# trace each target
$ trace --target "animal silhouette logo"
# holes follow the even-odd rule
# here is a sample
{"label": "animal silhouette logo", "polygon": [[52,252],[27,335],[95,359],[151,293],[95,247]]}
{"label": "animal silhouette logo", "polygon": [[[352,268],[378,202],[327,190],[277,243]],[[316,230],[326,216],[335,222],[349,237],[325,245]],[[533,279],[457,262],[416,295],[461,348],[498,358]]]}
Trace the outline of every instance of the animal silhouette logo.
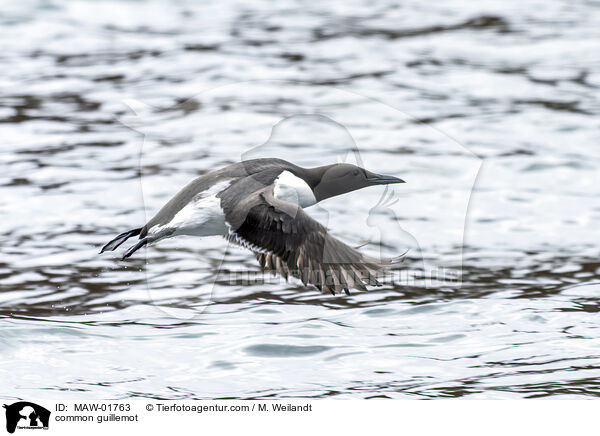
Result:
{"label": "animal silhouette logo", "polygon": [[9,433],[14,433],[17,428],[22,429],[48,429],[50,416],[51,412],[45,408],[34,403],[24,401],[20,401],[9,405],[2,405],[6,410],[6,428]]}

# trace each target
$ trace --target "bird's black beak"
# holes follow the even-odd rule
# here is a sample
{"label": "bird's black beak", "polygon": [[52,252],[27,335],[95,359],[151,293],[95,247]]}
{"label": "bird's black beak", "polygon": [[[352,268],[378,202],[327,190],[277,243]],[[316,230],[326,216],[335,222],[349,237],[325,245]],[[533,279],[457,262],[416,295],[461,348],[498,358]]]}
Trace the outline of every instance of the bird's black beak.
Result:
{"label": "bird's black beak", "polygon": [[368,174],[367,181],[372,185],[383,185],[401,183],[406,183],[405,181],[399,178],[392,176],[376,174],[372,173]]}

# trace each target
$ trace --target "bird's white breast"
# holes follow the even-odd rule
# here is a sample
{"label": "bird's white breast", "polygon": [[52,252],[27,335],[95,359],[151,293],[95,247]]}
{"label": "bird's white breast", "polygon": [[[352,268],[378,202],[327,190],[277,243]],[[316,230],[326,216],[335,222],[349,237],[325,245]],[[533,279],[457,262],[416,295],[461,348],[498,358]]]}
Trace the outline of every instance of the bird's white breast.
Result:
{"label": "bird's white breast", "polygon": [[152,233],[158,233],[162,230],[172,230],[168,236],[186,235],[197,236],[207,236],[224,235],[227,231],[224,212],[221,207],[220,200],[217,195],[229,186],[230,181],[222,181],[199,194],[180,210],[176,214],[169,223],[154,230]]}
{"label": "bird's white breast", "polygon": [[307,207],[316,204],[316,199],[311,188],[303,179],[296,176],[292,173],[288,171],[283,171],[274,182],[274,194],[275,198],[297,204],[301,207]]}

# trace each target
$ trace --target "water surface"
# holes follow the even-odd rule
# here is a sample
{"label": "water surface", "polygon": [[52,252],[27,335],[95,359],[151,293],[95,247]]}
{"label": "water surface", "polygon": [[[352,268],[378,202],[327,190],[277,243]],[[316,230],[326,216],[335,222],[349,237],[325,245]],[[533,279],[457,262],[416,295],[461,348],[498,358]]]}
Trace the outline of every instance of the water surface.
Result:
{"label": "water surface", "polygon": [[[598,244],[600,237],[600,100],[600,5],[596,2],[453,2],[435,5],[418,2],[324,2],[190,2],[144,1],[17,2],[5,7],[0,18],[0,160],[0,397],[12,399],[404,398],[593,398],[600,395],[600,266]],[[395,189],[396,203],[376,207],[384,189],[373,188],[329,201],[309,212],[349,244],[372,240],[364,249],[393,255],[410,248],[403,268],[461,270],[460,284],[392,284],[350,297],[323,295],[294,281],[246,285],[219,279],[213,288],[214,269],[260,271],[252,255],[216,239],[169,241],[123,263],[116,254],[98,254],[98,249],[116,234],[139,225],[189,180],[216,167],[263,154],[280,156],[304,166],[359,158],[367,168],[404,177],[409,183]]]}

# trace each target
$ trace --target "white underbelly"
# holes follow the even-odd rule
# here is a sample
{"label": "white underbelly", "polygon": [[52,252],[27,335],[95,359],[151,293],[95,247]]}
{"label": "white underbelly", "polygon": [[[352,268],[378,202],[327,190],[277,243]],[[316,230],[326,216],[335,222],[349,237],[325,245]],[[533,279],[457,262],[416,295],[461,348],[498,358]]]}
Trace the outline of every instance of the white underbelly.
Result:
{"label": "white underbelly", "polygon": [[221,207],[221,202],[217,195],[229,186],[230,181],[223,181],[215,185],[208,190],[197,196],[174,215],[169,223],[149,229],[149,233],[159,239],[181,235],[200,236],[219,236],[226,235],[228,231],[226,225],[224,212]]}
{"label": "white underbelly", "polygon": [[227,232],[224,213],[220,205],[220,199],[215,196],[210,196],[191,203],[186,206],[174,217],[169,226],[175,230],[171,236],[183,235],[198,236],[206,236],[225,235]]}

